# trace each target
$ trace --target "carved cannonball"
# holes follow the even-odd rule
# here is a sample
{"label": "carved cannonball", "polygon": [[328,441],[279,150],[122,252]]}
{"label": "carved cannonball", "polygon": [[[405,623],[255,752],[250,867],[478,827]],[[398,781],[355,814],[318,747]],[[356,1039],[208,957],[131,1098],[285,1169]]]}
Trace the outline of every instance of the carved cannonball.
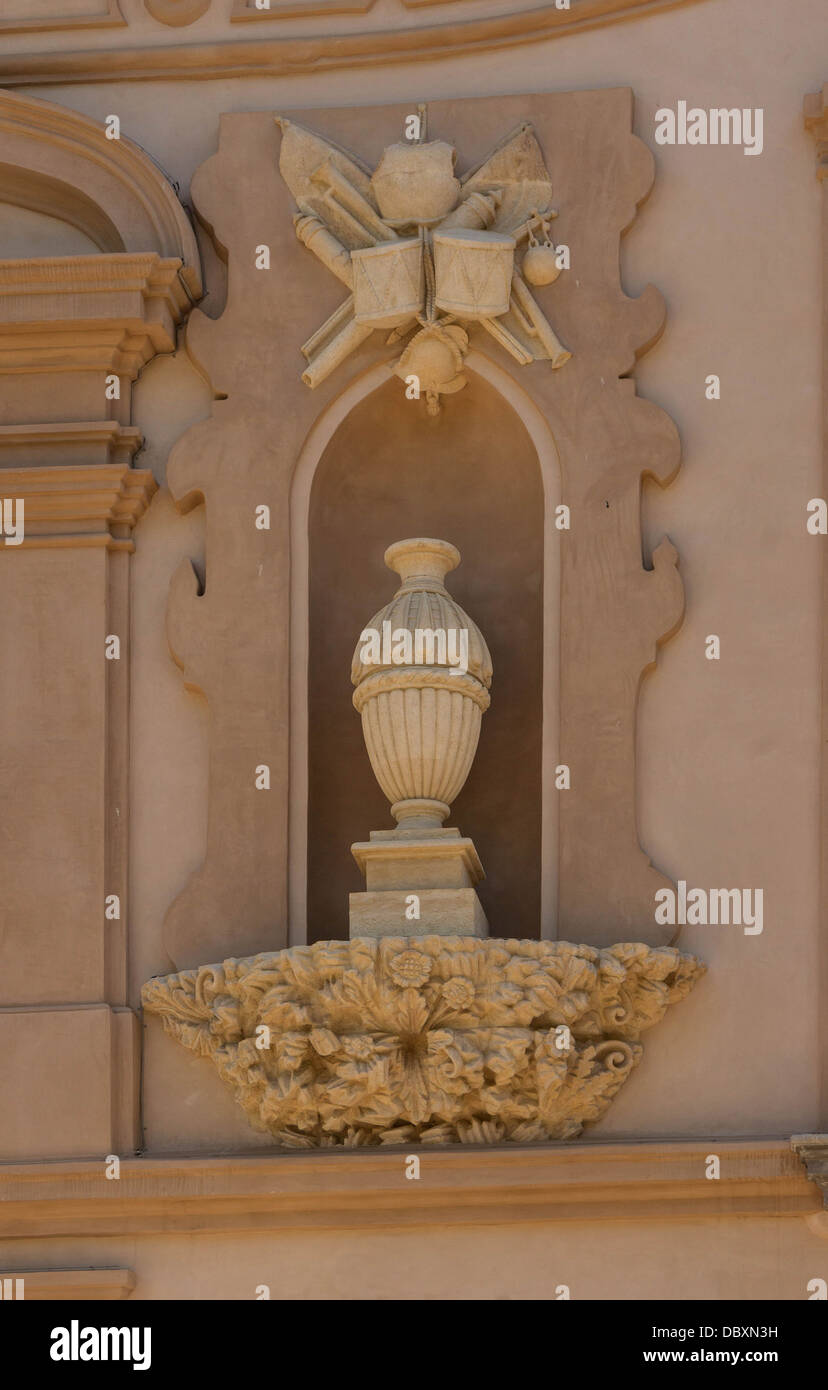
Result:
{"label": "carved cannonball", "polygon": [[393,599],[370,620],[360,637],[352,662],[353,704],[362,716],[363,733],[374,774],[392,805],[392,814],[402,826],[438,827],[449,814],[451,804],[466,781],[477,748],[482,716],[490,701],[491,657],[480,630],[448,593],[443,582],[447,572],[459,565],[460,553],[447,541],[416,537],[391,545],[385,553],[385,563],[400,575],[402,582]]}
{"label": "carved cannonball", "polygon": [[558,278],[561,268],[557,265],[555,248],[550,245],[539,244],[529,247],[523,260],[522,273],[527,282],[535,286],[544,286],[552,283]]}

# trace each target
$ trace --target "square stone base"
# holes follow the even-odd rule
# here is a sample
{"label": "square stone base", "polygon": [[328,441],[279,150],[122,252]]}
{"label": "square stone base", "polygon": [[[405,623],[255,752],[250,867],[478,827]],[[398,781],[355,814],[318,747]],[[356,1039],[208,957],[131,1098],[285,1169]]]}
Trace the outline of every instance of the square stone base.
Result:
{"label": "square stone base", "polygon": [[[421,889],[370,891],[350,894],[349,935],[351,939],[358,937],[453,935],[488,937],[488,923],[476,891],[470,888],[425,888]],[[419,917],[409,919],[405,914],[413,908],[419,910]]]}
{"label": "square stone base", "polygon": [[401,829],[371,833],[369,841],[352,844],[352,853],[365,878],[367,891],[350,894],[349,937],[455,935],[488,937],[488,923],[474,886],[485,876],[473,843],[453,828],[410,831]]}

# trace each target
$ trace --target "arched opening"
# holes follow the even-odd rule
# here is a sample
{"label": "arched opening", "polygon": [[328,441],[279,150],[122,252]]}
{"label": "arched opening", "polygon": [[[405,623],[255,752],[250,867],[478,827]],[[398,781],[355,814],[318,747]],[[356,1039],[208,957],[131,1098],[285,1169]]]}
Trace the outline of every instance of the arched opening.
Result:
{"label": "arched opening", "polygon": [[82,230],[59,218],[8,202],[0,202],[0,259],[27,259],[35,257],[60,257],[99,254],[98,247]]}
{"label": "arched opening", "polygon": [[0,186],[3,196],[1,231],[11,236],[16,229],[21,237],[28,231],[31,239],[21,250],[8,249],[9,243],[4,240],[2,256],[53,256],[80,254],[119,253],[125,250],[123,239],[106,213],[83,191],[54,177],[0,163]]}
{"label": "arched opening", "polygon": [[[480,626],[492,651],[495,675],[477,757],[449,821],[474,839],[488,876],[479,889],[493,935],[528,937],[554,935],[557,852],[556,812],[548,793],[557,745],[558,558],[553,509],[559,494],[558,464],[548,427],[509,375],[476,354],[467,389],[449,400],[435,423],[420,406],[401,401],[401,385],[380,368],[347,403],[335,403],[327,430],[320,421],[297,471],[293,500],[294,552],[293,618],[296,679],[293,686],[291,822],[291,940],[345,937],[348,929],[348,894],[365,886],[350,854],[350,843],[392,823],[389,808],[370,768],[358,716],[351,706],[350,661],[360,629],[394,591],[395,577],[383,566],[382,553],[390,541],[417,534],[435,534],[459,546],[463,564],[449,577],[450,590]],[[508,439],[508,454],[492,448],[492,439]]]}

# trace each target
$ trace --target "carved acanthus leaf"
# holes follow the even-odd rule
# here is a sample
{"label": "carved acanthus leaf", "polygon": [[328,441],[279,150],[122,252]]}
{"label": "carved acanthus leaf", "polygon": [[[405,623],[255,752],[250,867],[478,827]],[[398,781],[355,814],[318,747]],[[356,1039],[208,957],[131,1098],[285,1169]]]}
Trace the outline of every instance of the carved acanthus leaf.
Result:
{"label": "carved acanthus leaf", "polygon": [[143,992],[144,1008],[162,1018],[165,1030],[191,1050],[212,1060],[254,1126],[290,1147],[400,1143],[523,1142],[569,1139],[600,1117],[641,1057],[640,1033],[660,1020],[669,1005],[685,996],[706,967],[672,948],[652,949],[635,942],[601,949],[561,942],[435,937],[411,939],[387,938],[331,941],[190,970],[147,982]]}

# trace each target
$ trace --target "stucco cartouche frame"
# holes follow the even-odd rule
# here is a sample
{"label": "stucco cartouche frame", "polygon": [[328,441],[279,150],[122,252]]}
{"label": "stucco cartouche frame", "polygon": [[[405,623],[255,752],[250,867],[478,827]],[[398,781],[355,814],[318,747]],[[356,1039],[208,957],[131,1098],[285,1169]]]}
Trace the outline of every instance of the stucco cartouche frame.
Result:
{"label": "stucco cartouche frame", "polygon": [[[347,5],[348,13],[336,13],[340,6],[328,0],[274,0],[269,10],[257,9],[245,0],[237,0],[222,31],[211,30],[209,40],[195,41],[197,30],[170,28],[171,0],[151,0],[160,22],[157,42],[130,45],[130,29],[117,48],[73,48],[68,52],[11,53],[0,56],[0,83],[7,85],[163,80],[199,80],[228,77],[315,74],[336,69],[457,58],[466,54],[488,53],[696,4],[704,0],[573,0],[566,11],[549,0],[539,5],[504,3],[504,13],[493,15],[473,0],[464,0],[451,19],[432,14],[435,5],[402,4],[366,26],[362,14],[374,11],[364,0]],[[226,0],[214,0],[203,22],[213,21],[220,2],[226,14]],[[293,21],[291,35],[279,34],[279,19]],[[256,41],[235,38],[239,30],[254,31]],[[297,17],[309,25],[305,33],[294,32]],[[170,41],[178,32],[188,41]],[[118,23],[116,13],[104,23]]]}
{"label": "stucco cartouche frame", "polygon": [[[206,501],[206,593],[188,563],[174,577],[168,609],[169,642],[189,686],[205,692],[211,714],[207,857],[168,912],[164,939],[177,969],[301,942],[303,923],[288,936],[290,487],[304,441],[318,417],[364,372],[398,355],[377,332],[313,393],[300,383],[300,346],[341,301],[341,288],[295,240],[291,199],[278,173],[279,133],[271,112],[224,115],[218,152],[197,171],[191,190],[197,211],[229,259],[228,299],[220,319],[193,311],[187,345],[218,394],[211,419],[194,426],[173,449],[168,468],[169,487],[181,511]],[[562,542],[560,759],[572,768],[572,786],[561,802],[558,936],[599,946],[632,939],[663,945],[671,933],[653,923],[653,891],[666,883],[638,844],[635,799],[635,720],[640,676],[655,660],[656,648],[682,621],[683,593],[670,543],[658,546],[650,572],[642,564],[640,505],[642,476],[668,483],[680,464],[677,430],[665,412],[638,397],[627,373],[664,325],[664,301],[652,286],[632,301],[620,286],[618,241],[653,183],[653,155],[632,133],[632,94],[627,88],[436,103],[429,106],[429,136],[450,139],[470,166],[522,120],[531,120],[546,157],[559,211],[555,236],[572,248],[578,269],[555,285],[555,326],[574,356],[565,371],[551,372],[543,361],[519,369],[498,345],[472,337],[472,345],[512,375],[550,424],[561,457],[564,500],[572,509],[573,526]],[[407,108],[401,106],[286,113],[375,165],[384,147],[400,137]],[[254,530],[251,519],[262,502],[271,508],[271,530]],[[253,771],[262,763],[270,768],[270,791],[256,791]],[[255,247],[269,244],[272,271],[255,269]]]}

